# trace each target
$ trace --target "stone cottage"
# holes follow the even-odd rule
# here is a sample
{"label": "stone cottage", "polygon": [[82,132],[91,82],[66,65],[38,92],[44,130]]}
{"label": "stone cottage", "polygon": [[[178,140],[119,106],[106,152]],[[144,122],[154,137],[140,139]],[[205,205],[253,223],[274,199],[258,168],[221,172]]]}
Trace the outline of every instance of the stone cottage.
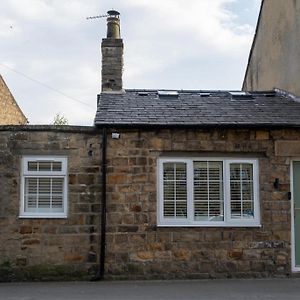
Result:
{"label": "stone cottage", "polygon": [[262,92],[215,91],[124,90],[122,85],[123,43],[120,34],[119,13],[109,11],[107,38],[102,40],[102,91],[99,97],[94,127],[58,126],[0,126],[0,180],[2,188],[0,196],[0,280],[72,279],[211,278],[289,276],[298,271],[300,264],[299,240],[300,174],[300,102],[298,98],[282,90]]}

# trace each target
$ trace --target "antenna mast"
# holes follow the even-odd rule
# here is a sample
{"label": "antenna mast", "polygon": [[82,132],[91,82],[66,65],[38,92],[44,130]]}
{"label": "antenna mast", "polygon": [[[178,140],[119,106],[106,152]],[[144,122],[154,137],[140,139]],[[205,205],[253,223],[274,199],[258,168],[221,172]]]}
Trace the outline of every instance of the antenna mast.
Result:
{"label": "antenna mast", "polygon": [[86,18],[88,20],[100,18],[110,17],[119,18],[120,14],[118,11],[111,9],[113,10],[109,10],[106,15],[91,16]]}
{"label": "antenna mast", "polygon": [[85,18],[88,20],[92,19],[103,18],[108,17],[108,15],[100,15],[96,16],[93,16]]}
{"label": "antenna mast", "polygon": [[96,16],[87,17],[88,20],[102,18],[107,17],[107,38],[110,39],[121,39],[120,32],[120,14],[118,11],[114,10],[109,10],[106,15],[102,15]]}

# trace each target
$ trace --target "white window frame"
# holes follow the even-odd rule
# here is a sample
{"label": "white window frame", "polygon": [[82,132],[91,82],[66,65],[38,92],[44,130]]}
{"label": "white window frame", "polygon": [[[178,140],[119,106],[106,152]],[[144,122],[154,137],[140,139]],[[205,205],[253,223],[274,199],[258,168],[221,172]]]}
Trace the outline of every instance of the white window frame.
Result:
{"label": "white window frame", "polygon": [[[259,187],[259,166],[258,159],[231,158],[217,157],[210,157],[172,158],[163,158],[157,159],[157,193],[158,197],[157,206],[157,225],[163,227],[167,226],[172,227],[261,227],[260,218]],[[223,183],[224,205],[224,221],[194,221],[194,210],[193,206],[194,196],[194,182],[193,163],[202,161],[219,161],[223,163]],[[187,218],[183,219],[169,218],[165,218],[163,214],[163,163],[186,163],[187,171]],[[248,163],[253,165],[253,192],[254,218],[250,219],[231,219],[230,202],[230,163]]]}
{"label": "white window frame", "polygon": [[[67,156],[41,156],[37,155],[35,156],[23,156],[21,160],[21,189],[20,194],[21,198],[20,205],[20,212],[19,217],[22,218],[67,218],[68,200],[68,191],[67,160]],[[31,177],[36,177],[41,178],[45,177],[50,178],[64,178],[63,191],[63,212],[25,212],[25,178],[29,178]],[[28,171],[28,162],[40,162],[42,161],[46,161],[61,162],[62,166],[61,171]]]}

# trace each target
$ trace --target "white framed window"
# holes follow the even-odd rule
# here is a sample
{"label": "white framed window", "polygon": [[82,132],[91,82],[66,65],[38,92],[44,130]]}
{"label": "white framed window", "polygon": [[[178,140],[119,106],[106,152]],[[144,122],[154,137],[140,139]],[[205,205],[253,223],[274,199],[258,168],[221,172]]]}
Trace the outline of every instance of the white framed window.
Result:
{"label": "white framed window", "polygon": [[243,227],[260,226],[260,212],[258,195],[259,191],[258,168],[258,159],[198,158],[159,158],[158,163],[158,226],[232,226]]}
{"label": "white framed window", "polygon": [[63,156],[23,156],[21,164],[21,194],[20,217],[31,218],[67,218],[67,197],[68,193],[67,188],[67,157]]}

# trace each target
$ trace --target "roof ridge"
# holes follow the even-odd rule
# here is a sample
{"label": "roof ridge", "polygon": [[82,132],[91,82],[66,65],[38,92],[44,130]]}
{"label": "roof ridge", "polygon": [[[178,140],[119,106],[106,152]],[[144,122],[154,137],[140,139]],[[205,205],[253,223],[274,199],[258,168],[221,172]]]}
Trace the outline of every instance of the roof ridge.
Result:
{"label": "roof ridge", "polygon": [[224,93],[237,92],[251,94],[261,94],[276,93],[276,91],[275,90],[257,91],[245,91],[238,89],[214,89],[216,90],[210,89],[126,89],[123,91],[130,93],[148,92],[153,93],[160,91],[176,91],[179,93]]}

